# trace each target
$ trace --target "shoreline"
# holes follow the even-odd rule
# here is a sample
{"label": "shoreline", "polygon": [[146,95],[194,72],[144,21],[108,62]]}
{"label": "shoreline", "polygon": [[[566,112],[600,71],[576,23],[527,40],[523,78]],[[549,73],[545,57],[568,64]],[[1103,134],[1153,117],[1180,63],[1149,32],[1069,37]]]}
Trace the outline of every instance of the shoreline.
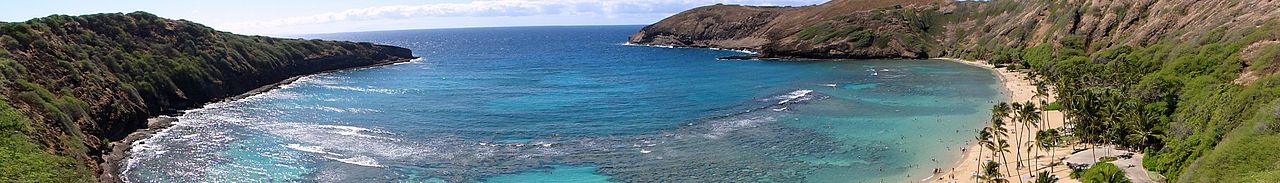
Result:
{"label": "shoreline", "polygon": [[381,63],[357,67],[329,70],[293,76],[280,81],[261,86],[237,95],[227,97],[202,104],[198,107],[186,109],[181,111],[168,114],[162,114],[147,119],[147,127],[135,130],[129,134],[123,139],[117,141],[113,141],[108,144],[110,151],[101,155],[103,162],[98,165],[103,168],[98,181],[109,182],[125,182],[123,174],[127,168],[128,162],[133,147],[144,140],[152,137],[157,133],[169,128],[173,126],[173,123],[179,120],[171,115],[182,115],[185,110],[197,109],[202,108],[210,104],[226,102],[239,100],[271,91],[293,83],[303,77],[336,72],[365,69],[406,63],[421,59],[421,56],[416,58],[402,59]]}
{"label": "shoreline", "polygon": [[[179,120],[173,116],[182,115],[183,111],[202,108],[210,104],[240,100],[274,90],[293,83],[303,77],[329,73],[372,68],[411,62],[422,58],[411,58],[364,66],[330,70],[294,76],[250,90],[240,94],[223,98],[192,108],[173,113],[156,116],[147,119],[147,127],[135,131],[118,141],[112,141],[108,146],[111,151],[100,156],[104,160],[100,165],[103,169],[101,180],[109,180],[117,182],[125,182],[124,174],[127,170],[130,154],[133,146],[139,145],[156,134],[173,126]],[[1026,78],[1025,73],[1010,71],[1005,68],[998,68],[983,61],[966,60],[954,58],[938,57],[940,58],[908,59],[902,60],[919,60],[923,61],[936,60],[949,61],[986,69],[994,74],[999,79],[1001,102],[1022,102],[1031,100],[1030,93],[1035,89]],[[976,182],[972,175],[979,163],[973,160],[987,152],[961,151],[956,162],[946,163],[941,163],[938,168],[941,173],[928,174],[924,179],[907,179],[908,181],[939,182]],[[748,51],[705,47],[673,47],[658,45],[646,45],[625,43],[623,45],[632,46],[684,49],[705,49],[753,54],[759,54]],[[1063,167],[1052,173],[1062,179],[1058,182],[1078,182],[1077,180],[1066,178],[1069,171],[1062,173],[1068,168]],[[973,140],[965,140],[964,145],[956,145],[968,150],[982,148],[976,144],[970,144]],[[832,61],[855,60],[859,59],[807,59],[799,61]],[[1010,135],[1022,130],[1009,121]],[[1011,150],[1017,151],[1023,148],[1021,143],[1011,142]],[[1069,155],[1070,150],[1066,149],[1065,153],[1057,153],[1054,158]],[[1018,179],[1006,173],[1011,182]],[[1046,114],[1045,119],[1061,119],[1052,117]],[[984,155],[983,160],[993,160]],[[948,151],[941,154],[951,154],[954,152]],[[1052,97],[1045,100],[1052,102]],[[983,127],[990,126],[984,122]],[[1052,126],[1060,127],[1060,123]],[[1017,171],[1026,171],[1021,169]]]}
{"label": "shoreline", "polygon": [[[1071,149],[1065,148],[1054,148],[1052,153],[1043,150],[1035,151],[1038,155],[1025,151],[1024,143],[1034,141],[1034,139],[1026,139],[1022,142],[1016,142],[1018,135],[1023,135],[1022,131],[1027,130],[1032,132],[1047,128],[1043,127],[1025,129],[1021,128],[1020,124],[1009,121],[1007,126],[1010,136],[1010,151],[1004,154],[1009,155],[1015,155],[1020,152],[1026,154],[1023,159],[994,157],[986,156],[990,152],[985,150],[975,151],[971,150],[983,148],[971,139],[965,141],[965,144],[961,145],[964,149],[958,152],[960,157],[957,161],[939,168],[940,172],[920,181],[929,182],[979,182],[974,178],[973,173],[980,172],[978,158],[980,157],[984,160],[997,160],[1002,164],[1010,160],[1027,162],[1031,165],[1018,169],[1015,162],[1009,169],[1015,171],[1013,176],[1004,169],[999,169],[1011,181],[1018,181],[1018,177],[1024,177],[1024,181],[1029,179],[1034,173],[1052,168],[1051,174],[1059,178],[1058,182],[1065,183],[1079,182],[1078,180],[1067,178],[1071,170],[1062,165],[1048,166],[1048,159],[1058,159],[1070,155]],[[975,61],[952,58],[929,58],[933,60],[941,60],[959,63],[982,68],[989,70],[1000,79],[1000,90],[1003,97],[1001,102],[1016,102],[1039,101],[1034,98],[1035,87],[1023,72],[1011,71],[1006,68],[998,68],[983,61]],[[1061,112],[1057,111],[1041,111],[1042,119],[1046,120],[1050,127],[1062,127],[1064,123]],[[1051,95],[1042,99],[1047,102],[1056,101]],[[1029,167],[1035,167],[1030,175],[1017,172],[1027,172]],[[989,124],[984,124],[983,127],[989,127]]]}
{"label": "shoreline", "polygon": [[[999,79],[1000,102],[1024,102],[1033,101],[1033,94],[1035,87],[1023,72],[1011,71],[1006,68],[999,68],[980,60],[968,60],[946,57],[934,57],[921,59],[902,59],[906,60],[919,60],[923,61],[938,60],[959,63],[988,70]],[[908,174],[908,181],[948,183],[959,182],[978,182],[972,174],[980,172],[978,158],[982,156],[982,160],[998,160],[984,155],[988,152],[970,151],[969,150],[984,148],[970,139],[961,144],[955,144],[962,148],[959,152],[944,152],[944,154],[960,153],[956,161],[937,167],[938,173],[933,173],[923,179],[912,180]],[[676,49],[706,49],[747,53],[752,55],[739,57],[751,59],[736,59],[740,60],[799,61],[842,61],[859,59],[801,59],[763,58],[758,57],[759,53],[755,52],[711,47],[700,47],[642,44],[627,42],[622,45]],[[1036,163],[1037,170],[1053,168],[1051,175],[1057,176],[1060,183],[1077,183],[1080,181],[1068,178],[1071,170],[1063,165],[1047,166],[1040,166],[1044,163]],[[1061,112],[1057,111],[1043,111],[1041,117],[1049,122],[1050,126],[1062,127],[1064,123]],[[1049,159],[1064,158],[1071,154],[1071,149],[1061,148],[1055,148]],[[1020,134],[1021,129],[1010,120],[1007,125],[1011,135]],[[1015,151],[1024,149],[1022,143],[1011,142],[1010,148]],[[1010,176],[1009,172],[999,169],[1010,181],[1016,181],[1017,177]],[[1051,103],[1056,100],[1052,96],[1048,96],[1042,100]],[[1030,159],[1022,159],[1029,162],[1042,159],[1037,157]],[[1030,129],[1037,132],[1044,127]],[[989,127],[990,123],[984,122],[983,127]],[[723,58],[717,58],[717,60],[732,60]],[[1019,167],[1016,171],[1026,171]],[[1005,157],[1002,163],[1010,159]],[[1005,154],[1013,154],[1012,151]]]}
{"label": "shoreline", "polygon": [[753,55],[758,55],[761,53],[757,51],[753,51],[746,49],[735,49],[712,47],[708,47],[686,46],[676,46],[656,44],[648,44],[634,43],[629,41],[621,44],[621,45],[625,46],[629,46],[650,47],[657,48],[680,49],[707,49],[721,51],[729,51],[748,54]]}

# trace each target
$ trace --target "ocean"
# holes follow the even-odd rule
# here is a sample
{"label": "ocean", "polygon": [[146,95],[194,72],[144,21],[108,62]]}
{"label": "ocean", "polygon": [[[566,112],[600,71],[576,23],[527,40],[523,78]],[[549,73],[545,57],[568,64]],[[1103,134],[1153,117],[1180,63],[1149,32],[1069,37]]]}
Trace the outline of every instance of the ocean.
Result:
{"label": "ocean", "polygon": [[990,115],[989,106],[1001,99],[998,78],[988,70],[959,63],[935,60],[763,61],[715,59],[748,53],[721,50],[635,46],[623,43],[643,26],[565,26],[412,30],[302,35],[306,38],[361,41],[411,48],[421,59],[399,64],[306,76],[281,88],[235,101],[214,103],[176,115],[175,125],[135,144],[123,175],[128,182],[244,181],[253,182],[899,182],[925,179],[933,168],[945,168],[959,159],[959,151]]}

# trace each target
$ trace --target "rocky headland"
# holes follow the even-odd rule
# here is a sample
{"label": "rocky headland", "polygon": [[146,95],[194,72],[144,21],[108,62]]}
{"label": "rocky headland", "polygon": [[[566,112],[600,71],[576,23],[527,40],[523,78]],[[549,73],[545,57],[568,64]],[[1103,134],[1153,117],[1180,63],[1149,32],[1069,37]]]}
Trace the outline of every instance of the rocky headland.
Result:
{"label": "rocky headland", "polygon": [[127,151],[127,137],[132,133],[151,127],[163,127],[164,120],[151,118],[196,107],[284,81],[292,77],[334,70],[381,65],[406,61],[416,58],[407,48],[353,42],[292,39],[240,35],[218,31],[202,25],[184,20],[166,19],[144,12],[74,16],[56,15],[22,22],[0,23],[0,77],[4,78],[0,88],[0,111],[4,118],[4,147],[14,158],[5,160],[0,182],[81,182],[93,180],[104,182],[119,182],[117,164],[122,158],[121,151]]}

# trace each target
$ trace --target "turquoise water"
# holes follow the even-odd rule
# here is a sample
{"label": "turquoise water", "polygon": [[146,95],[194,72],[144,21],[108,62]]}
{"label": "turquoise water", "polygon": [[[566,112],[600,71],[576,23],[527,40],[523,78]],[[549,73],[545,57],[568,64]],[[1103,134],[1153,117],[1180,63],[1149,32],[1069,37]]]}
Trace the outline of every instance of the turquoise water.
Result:
{"label": "turquoise water", "polygon": [[593,26],[585,27],[538,27],[417,30],[311,35],[306,37],[373,42],[408,47],[424,59],[396,65],[313,75],[278,89],[242,100],[212,104],[177,115],[176,125],[136,145],[124,176],[131,182],[245,181],[266,182],[804,182],[898,182],[924,179],[932,168],[944,167],[957,159],[958,149],[989,114],[985,108],[1000,97],[995,76],[983,69],[945,61],[914,60],[788,61],[722,61],[714,58],[744,54],[726,51],[629,46],[621,44],[641,26]]}

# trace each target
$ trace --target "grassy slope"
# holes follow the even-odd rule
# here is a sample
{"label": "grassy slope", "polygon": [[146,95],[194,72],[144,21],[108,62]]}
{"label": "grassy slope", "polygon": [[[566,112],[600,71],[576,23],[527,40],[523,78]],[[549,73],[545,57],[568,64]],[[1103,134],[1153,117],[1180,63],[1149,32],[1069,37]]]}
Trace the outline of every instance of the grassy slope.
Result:
{"label": "grassy slope", "polygon": [[87,168],[81,162],[69,157],[56,155],[45,151],[41,145],[34,143],[32,139],[25,134],[31,131],[29,118],[10,106],[7,100],[0,98],[0,159],[5,160],[0,162],[0,182],[90,182]]}

